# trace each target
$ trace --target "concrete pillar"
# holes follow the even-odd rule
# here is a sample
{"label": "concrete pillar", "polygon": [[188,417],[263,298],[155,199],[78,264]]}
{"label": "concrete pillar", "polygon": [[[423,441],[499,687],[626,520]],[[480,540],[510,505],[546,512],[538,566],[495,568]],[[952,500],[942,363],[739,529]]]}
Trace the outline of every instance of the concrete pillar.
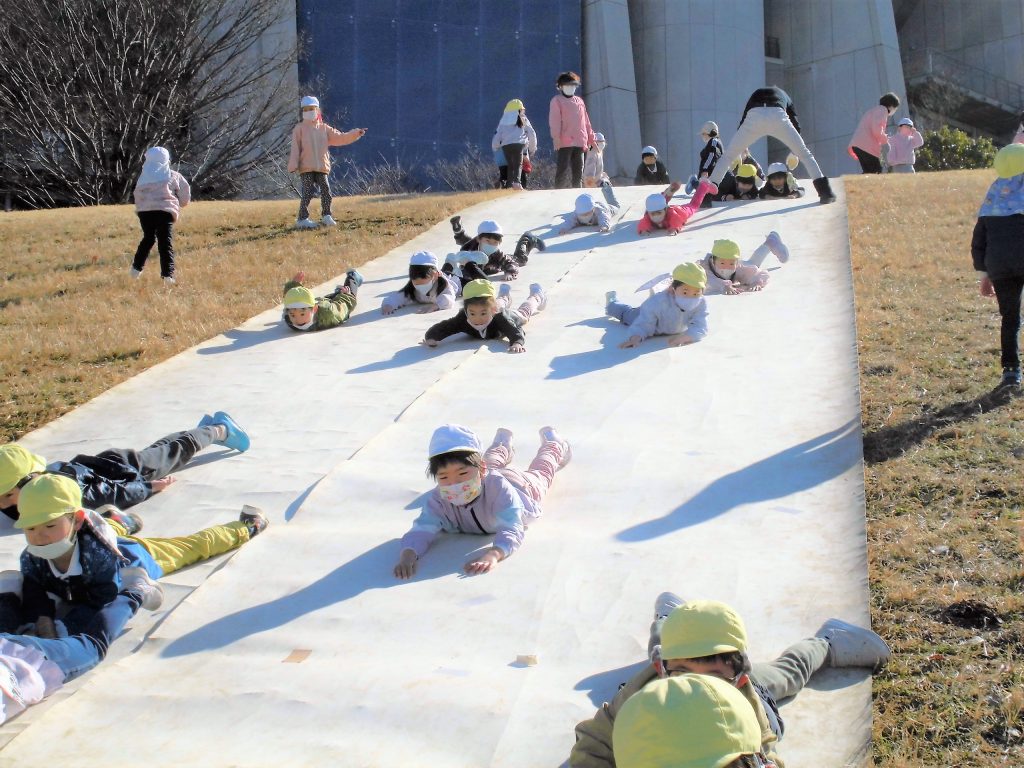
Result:
{"label": "concrete pillar", "polygon": [[614,179],[632,179],[641,143],[641,137],[628,9],[625,0],[583,0],[583,53],[584,57],[583,86],[584,96],[594,130],[605,135],[608,143],[604,159],[605,172]]}

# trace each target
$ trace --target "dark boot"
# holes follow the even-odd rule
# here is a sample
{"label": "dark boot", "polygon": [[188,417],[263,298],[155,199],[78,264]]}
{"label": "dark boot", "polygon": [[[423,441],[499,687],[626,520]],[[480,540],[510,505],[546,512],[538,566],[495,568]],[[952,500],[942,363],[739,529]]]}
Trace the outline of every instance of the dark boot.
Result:
{"label": "dark boot", "polygon": [[819,203],[824,204],[835,202],[837,199],[830,187],[829,178],[823,177],[813,180],[813,185],[819,196]]}
{"label": "dark boot", "polygon": [[524,233],[518,240],[511,258],[518,266],[525,266],[528,262],[528,258],[529,252],[533,246],[533,236]]}
{"label": "dark boot", "polygon": [[540,238],[534,235],[530,235],[532,245],[531,246],[532,248],[542,252],[546,249],[546,243]]}
{"label": "dark boot", "polygon": [[452,227],[454,240],[459,246],[464,245],[472,239],[465,233],[461,223],[461,217],[457,215],[450,218],[450,222]]}

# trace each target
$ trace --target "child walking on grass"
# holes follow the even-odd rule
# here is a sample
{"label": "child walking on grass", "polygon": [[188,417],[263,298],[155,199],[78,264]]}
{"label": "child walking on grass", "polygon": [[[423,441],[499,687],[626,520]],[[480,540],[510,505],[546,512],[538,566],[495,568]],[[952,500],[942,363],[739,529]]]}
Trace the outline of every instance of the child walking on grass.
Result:
{"label": "child walking on grass", "polygon": [[381,310],[384,315],[390,315],[406,305],[419,304],[418,313],[428,313],[452,308],[455,304],[456,290],[455,284],[451,281],[439,270],[437,257],[429,251],[421,251],[411,255],[409,267],[409,280],[402,289],[387,295],[383,300]]}
{"label": "child walking on grass", "polygon": [[18,520],[20,489],[42,472],[52,472],[71,477],[79,484],[85,505],[94,510],[106,504],[126,509],[142,502],[176,482],[173,473],[185,468],[196,454],[215,443],[240,452],[246,451],[251,444],[247,434],[226,412],[218,411],[211,415],[204,415],[195,429],[170,434],[142,450],[126,449],[108,449],[96,455],[78,455],[70,460],[47,463],[45,459],[14,443],[0,446],[0,512],[14,520]]}
{"label": "child walking on grass", "polygon": [[427,330],[423,343],[429,347],[435,347],[444,339],[457,333],[463,333],[477,339],[490,339],[505,338],[509,340],[509,353],[525,353],[525,334],[522,327],[528,323],[533,315],[544,310],[547,304],[546,294],[538,283],[531,284],[529,297],[515,310],[508,309],[510,286],[504,284],[500,293],[496,291],[493,283],[484,278],[468,282],[462,291],[463,309],[455,316],[432,326]]}
{"label": "child walking on grass", "polygon": [[317,298],[302,283],[305,278],[305,273],[300,271],[284,286],[283,312],[282,319],[289,328],[296,331],[318,331],[336,327],[347,321],[356,305],[356,296],[364,278],[357,270],[352,269],[347,271],[343,285],[337,286],[333,292],[324,297]]}
{"label": "child walking on grass", "polygon": [[393,575],[404,580],[416,574],[418,561],[441,532],[494,535],[492,546],[466,563],[462,569],[469,574],[485,573],[515,552],[523,542],[526,527],[542,514],[541,503],[552,484],[556,473],[568,463],[571,457],[571,446],[550,426],[540,429],[541,447],[527,470],[522,471],[510,466],[514,453],[512,431],[499,428],[490,447],[483,453],[479,438],[468,428],[448,423],[436,429],[431,438],[428,454],[428,474],[438,482],[411,528],[402,538],[400,556]]}
{"label": "child walking on grass", "polygon": [[669,335],[668,346],[673,347],[687,345],[701,340],[707,333],[707,307],[703,295],[708,280],[703,270],[698,264],[688,262],[677,266],[671,274],[672,282],[666,289],[653,294],[637,308],[618,301],[616,291],[606,292],[606,314],[630,328],[631,336],[618,346],[624,349],[638,346],[644,339],[656,335]]}
{"label": "child walking on grass", "polygon": [[31,481],[22,489],[19,520],[14,525],[25,533],[27,546],[20,559],[23,578],[23,609],[28,620],[34,622],[39,637],[54,637],[57,606],[51,596],[57,596],[68,610],[60,617],[70,635],[81,632],[95,616],[96,612],[115,599],[123,587],[121,572],[126,567],[142,568],[152,580],[189,565],[240,547],[267,527],[268,521],[260,511],[252,507],[244,507],[238,521],[211,527],[188,536],[168,538],[139,538],[131,535],[141,527],[141,521],[135,513],[125,513],[125,523],[105,518],[96,512],[83,508],[81,490],[73,480],[62,475],[44,474]]}
{"label": "child walking on grass", "polygon": [[147,150],[142,171],[134,190],[135,207],[143,232],[143,236],[137,248],[130,271],[132,278],[140,278],[154,242],[158,245],[161,275],[165,284],[173,286],[176,282],[175,253],[173,243],[173,227],[179,216],[181,209],[191,203],[190,186],[181,174],[170,168],[170,154],[167,149],[157,146]]}

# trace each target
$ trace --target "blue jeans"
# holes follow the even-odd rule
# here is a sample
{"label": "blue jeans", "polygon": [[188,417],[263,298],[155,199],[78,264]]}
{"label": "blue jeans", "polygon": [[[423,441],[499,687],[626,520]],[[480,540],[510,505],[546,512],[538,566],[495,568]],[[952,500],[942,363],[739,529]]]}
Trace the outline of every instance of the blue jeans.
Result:
{"label": "blue jeans", "polygon": [[624,303],[616,301],[608,303],[606,307],[606,314],[613,318],[621,321],[624,325],[629,326],[640,315],[640,307],[634,307]]}
{"label": "blue jeans", "polygon": [[65,675],[65,682],[69,682],[93,668],[104,658],[111,642],[120,634],[128,620],[134,615],[141,603],[141,599],[131,593],[122,593],[96,613],[93,620],[82,633],[63,638],[45,639],[31,636],[2,633],[0,637],[21,645],[38,649],[49,660],[58,665]]}

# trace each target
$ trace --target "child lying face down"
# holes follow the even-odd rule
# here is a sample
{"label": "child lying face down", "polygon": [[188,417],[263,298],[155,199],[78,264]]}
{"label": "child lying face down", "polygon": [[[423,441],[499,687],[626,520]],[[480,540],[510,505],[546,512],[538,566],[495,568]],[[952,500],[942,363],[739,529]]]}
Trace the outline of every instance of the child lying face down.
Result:
{"label": "child lying face down", "polygon": [[718,294],[733,295],[748,291],[761,291],[766,285],[770,276],[767,272],[754,265],[743,262],[740,258],[740,249],[738,244],[731,240],[721,239],[714,242],[711,252],[699,263],[707,275],[707,284],[704,294],[709,295]]}
{"label": "child lying face down", "polygon": [[411,255],[409,267],[409,280],[403,288],[386,296],[382,303],[381,310],[384,315],[390,315],[399,309],[410,304],[419,304],[418,313],[426,313],[453,308],[455,301],[456,291],[455,284],[439,271],[438,258],[428,251],[421,251]]}
{"label": "child lying face down", "polygon": [[427,330],[423,342],[427,347],[436,347],[443,339],[460,332],[478,339],[490,339],[505,338],[509,340],[509,353],[520,353],[525,351],[525,335],[522,329],[532,316],[546,308],[547,298],[541,286],[535,283],[530,285],[530,295],[517,310],[508,310],[508,285],[503,285],[501,294],[497,292],[493,283],[485,279],[478,279],[468,282],[463,289],[463,309],[455,316],[432,326]]}
{"label": "child lying face down", "polygon": [[697,263],[688,262],[677,266],[671,274],[672,281],[669,287],[652,295],[638,307],[633,307],[618,301],[616,291],[609,291],[606,295],[606,314],[629,326],[632,335],[619,346],[623,348],[636,347],[646,338],[656,335],[669,335],[668,347],[682,346],[700,341],[707,333],[707,307],[703,295],[708,280],[704,271]]}
{"label": "child lying face down", "polygon": [[678,234],[689,219],[698,211],[706,196],[717,192],[717,187],[706,179],[702,179],[699,183],[695,194],[687,205],[670,205],[671,199],[681,185],[674,182],[661,193],[649,195],[645,202],[646,212],[636,227],[639,235],[647,235],[659,230],[666,230],[670,236]]}
{"label": "child lying face down", "polygon": [[356,305],[356,294],[363,281],[362,275],[357,270],[348,270],[343,285],[337,286],[333,292],[324,297],[316,298],[309,289],[302,285],[306,273],[300,271],[284,285],[283,320],[288,327],[296,331],[318,331],[336,327],[347,321]]}

